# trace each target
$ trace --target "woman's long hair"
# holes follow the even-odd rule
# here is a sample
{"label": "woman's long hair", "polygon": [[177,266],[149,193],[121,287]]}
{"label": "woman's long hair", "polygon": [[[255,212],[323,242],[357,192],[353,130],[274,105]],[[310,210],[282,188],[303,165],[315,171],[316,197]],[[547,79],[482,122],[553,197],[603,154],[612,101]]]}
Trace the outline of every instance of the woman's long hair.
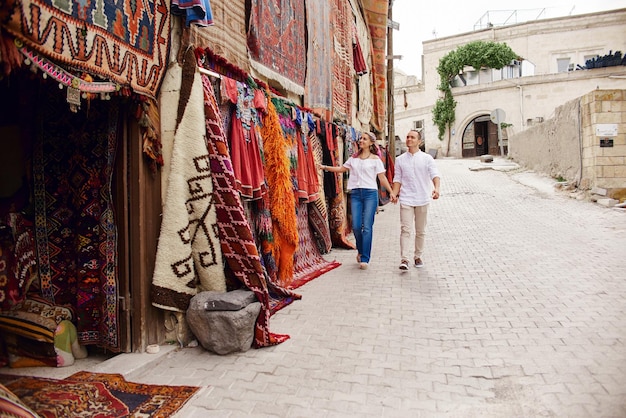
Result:
{"label": "woman's long hair", "polygon": [[[368,131],[364,131],[361,136],[366,135],[371,139],[372,143],[371,145],[370,143],[369,149],[370,153],[377,155],[380,159],[381,153],[379,148],[375,141],[376,141],[376,137],[373,133]],[[357,151],[352,155],[352,157],[356,157],[361,154],[362,150],[360,146]]]}

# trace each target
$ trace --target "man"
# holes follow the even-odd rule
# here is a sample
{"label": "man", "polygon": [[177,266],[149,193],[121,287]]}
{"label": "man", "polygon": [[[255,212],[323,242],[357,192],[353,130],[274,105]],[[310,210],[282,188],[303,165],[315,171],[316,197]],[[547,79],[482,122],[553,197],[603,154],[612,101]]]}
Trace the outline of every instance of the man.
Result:
{"label": "man", "polygon": [[[406,138],[407,151],[396,158],[395,163],[395,172],[393,180],[393,193],[397,196],[400,203],[400,210],[401,232],[400,238],[401,260],[400,269],[405,271],[409,269],[409,259],[413,259],[414,267],[419,268],[423,267],[422,257],[424,246],[425,230],[427,223],[427,212],[430,200],[439,198],[440,182],[440,176],[433,157],[419,149],[423,142],[421,133],[415,130],[410,130]],[[411,230],[414,226],[415,236],[413,252],[410,244]]]}

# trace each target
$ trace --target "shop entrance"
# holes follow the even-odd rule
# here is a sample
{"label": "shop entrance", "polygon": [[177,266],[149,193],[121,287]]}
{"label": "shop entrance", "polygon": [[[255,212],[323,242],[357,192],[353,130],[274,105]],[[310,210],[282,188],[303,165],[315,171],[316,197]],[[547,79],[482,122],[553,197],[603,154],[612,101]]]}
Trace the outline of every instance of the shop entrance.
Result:
{"label": "shop entrance", "polygon": [[[470,122],[466,127],[463,133],[463,142],[462,157],[467,158],[476,157],[487,154],[495,156],[500,156],[500,150],[498,140],[497,125],[490,121],[490,115],[481,115]],[[505,155],[507,150],[505,137],[503,138],[505,145]]]}
{"label": "shop entrance", "polygon": [[[13,230],[19,225],[21,232],[32,238],[30,268],[11,278],[15,283],[5,283],[11,290],[12,300],[3,300],[1,310],[10,310],[23,300],[40,300],[53,306],[69,307],[75,315],[72,321],[76,327],[79,343],[96,352],[114,353],[131,351],[130,307],[125,304],[130,294],[128,257],[121,252],[128,248],[128,234],[120,226],[126,223],[128,203],[126,194],[118,193],[119,185],[127,182],[122,165],[126,160],[117,158],[120,150],[124,150],[126,108],[119,97],[82,104],[82,108],[72,111],[65,96],[66,91],[53,82],[34,78],[30,73],[17,71],[0,82],[0,141],[7,153],[2,159],[10,164],[0,164],[0,229]],[[18,249],[5,239],[3,250],[14,248],[17,256]]]}

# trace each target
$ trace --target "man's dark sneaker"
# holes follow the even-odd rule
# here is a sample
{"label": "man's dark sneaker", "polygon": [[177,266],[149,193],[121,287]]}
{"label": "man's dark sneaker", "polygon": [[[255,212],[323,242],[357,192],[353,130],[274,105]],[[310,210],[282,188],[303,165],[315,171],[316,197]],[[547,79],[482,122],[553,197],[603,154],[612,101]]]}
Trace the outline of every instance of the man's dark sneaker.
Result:
{"label": "man's dark sneaker", "polygon": [[422,258],[416,258],[414,261],[414,267],[417,268],[422,268],[424,265],[421,259]]}
{"label": "man's dark sneaker", "polygon": [[409,269],[409,264],[407,260],[402,260],[399,267],[400,270],[404,270],[405,271]]}

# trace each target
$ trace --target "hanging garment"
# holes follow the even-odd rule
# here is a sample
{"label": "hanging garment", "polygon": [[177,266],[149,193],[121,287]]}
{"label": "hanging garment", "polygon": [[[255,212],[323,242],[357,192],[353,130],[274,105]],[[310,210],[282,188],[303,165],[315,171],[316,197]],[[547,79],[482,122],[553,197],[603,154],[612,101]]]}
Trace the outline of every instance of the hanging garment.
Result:
{"label": "hanging garment", "polygon": [[213,24],[213,17],[211,7],[209,0],[172,0],[171,13],[174,15],[184,16],[186,25],[188,28],[192,23],[198,26],[203,27],[209,26]]}
{"label": "hanging garment", "polygon": [[269,320],[276,306],[282,307],[302,297],[301,296],[274,284],[266,278],[249,224],[246,218],[240,196],[237,190],[221,118],[211,83],[207,76],[203,76],[205,117],[206,121],[206,135],[211,165],[218,228],[222,253],[232,274],[244,285],[254,293],[261,305],[261,311],[256,321],[253,346],[257,348],[279,344],[287,340],[289,335],[274,334],[269,331]]}
{"label": "hanging garment", "polygon": [[314,131],[314,125],[311,117],[307,112],[302,112],[296,108],[296,120],[297,130],[296,134],[297,154],[297,166],[296,170],[298,190],[297,188],[297,195],[300,200],[308,203],[316,200],[319,195],[319,186],[317,172],[312,148],[308,138],[308,131]]}
{"label": "hanging garment", "polygon": [[368,72],[362,49],[357,35],[356,34],[356,28],[354,28],[353,41],[353,53],[354,69],[357,75],[364,75]]}
{"label": "hanging garment", "polygon": [[261,90],[251,88],[246,84],[223,76],[222,80],[228,99],[234,104],[230,122],[229,139],[231,156],[237,187],[243,198],[253,200],[262,198],[262,194],[266,192],[265,179],[257,129],[259,122],[258,112],[265,111],[266,107],[265,97]]}

